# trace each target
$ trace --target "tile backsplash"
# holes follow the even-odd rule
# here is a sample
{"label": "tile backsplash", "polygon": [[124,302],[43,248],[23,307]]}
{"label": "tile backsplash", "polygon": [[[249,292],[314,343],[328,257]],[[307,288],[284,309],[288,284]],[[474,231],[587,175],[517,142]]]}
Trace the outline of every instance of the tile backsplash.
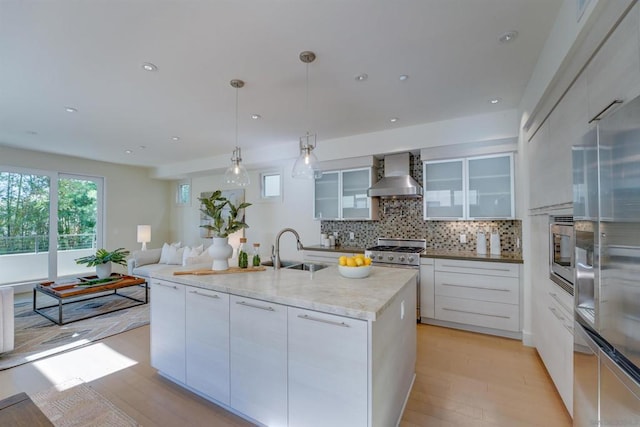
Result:
{"label": "tile backsplash", "polygon": [[[337,243],[343,246],[352,246],[364,248],[376,245],[377,237],[398,238],[418,238],[427,240],[427,247],[431,249],[443,249],[469,251],[476,251],[477,233],[482,231],[489,233],[493,230],[497,230],[500,235],[501,247],[502,252],[510,252],[521,253],[522,243],[522,225],[520,220],[453,221],[424,221],[423,216],[423,199],[381,199],[379,207],[379,221],[333,221],[325,220],[321,221],[321,233],[328,233],[338,232]],[[418,182],[422,182],[422,164],[418,156],[411,155],[411,174]],[[466,234],[466,243],[460,243],[460,234]],[[383,171],[383,159],[378,170],[381,178]],[[350,233],[354,233],[354,240],[349,240]]]}

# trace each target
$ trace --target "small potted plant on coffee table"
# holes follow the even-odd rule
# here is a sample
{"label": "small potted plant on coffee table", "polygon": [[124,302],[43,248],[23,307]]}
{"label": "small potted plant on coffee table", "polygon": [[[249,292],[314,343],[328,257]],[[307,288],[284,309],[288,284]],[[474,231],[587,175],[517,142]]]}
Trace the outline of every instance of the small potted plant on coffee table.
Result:
{"label": "small potted plant on coffee table", "polygon": [[119,248],[113,251],[108,251],[102,248],[97,250],[95,254],[75,259],[77,264],[83,264],[89,267],[96,267],[96,273],[99,279],[102,279],[110,277],[113,263],[125,266],[127,262],[126,258],[130,253],[129,251],[123,248]]}

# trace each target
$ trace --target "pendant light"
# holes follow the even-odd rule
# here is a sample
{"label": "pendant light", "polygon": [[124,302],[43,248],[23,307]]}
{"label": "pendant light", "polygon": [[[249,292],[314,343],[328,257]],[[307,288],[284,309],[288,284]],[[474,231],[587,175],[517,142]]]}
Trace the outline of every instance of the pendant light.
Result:
{"label": "pendant light", "polygon": [[224,174],[226,183],[241,186],[247,186],[250,182],[249,176],[246,168],[242,165],[241,150],[238,144],[238,90],[244,86],[244,81],[237,79],[230,80],[230,85],[236,89],[235,129],[235,148],[232,153],[231,164]]}
{"label": "pendant light", "polygon": [[[316,135],[307,130],[306,134],[300,138],[299,142],[300,154],[294,165],[292,173],[292,178],[305,179],[314,179],[318,161],[313,151],[316,146]],[[305,51],[299,54],[300,60],[306,64],[306,105],[307,121],[309,126],[310,121],[309,106],[309,64],[316,59],[316,55],[310,51]]]}

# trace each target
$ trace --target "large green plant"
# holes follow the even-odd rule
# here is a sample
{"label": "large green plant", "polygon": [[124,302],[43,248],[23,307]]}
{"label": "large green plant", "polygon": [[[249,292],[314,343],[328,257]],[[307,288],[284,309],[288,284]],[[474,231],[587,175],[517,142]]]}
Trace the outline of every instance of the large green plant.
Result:
{"label": "large green plant", "polygon": [[[240,215],[240,211],[252,205],[245,202],[235,206],[230,200],[223,196],[221,190],[216,190],[209,198],[198,198],[202,205],[201,212],[212,219],[211,224],[201,225],[201,227],[212,231],[216,237],[227,237],[231,234],[242,229],[250,227],[244,221],[244,215]],[[226,206],[229,209],[225,210]]]}
{"label": "large green plant", "polygon": [[123,248],[119,248],[113,251],[108,251],[102,248],[97,250],[95,255],[91,255],[79,258],[75,260],[77,264],[85,264],[89,267],[93,267],[101,264],[105,264],[111,262],[115,264],[125,265],[127,264],[126,257],[131,253]]}

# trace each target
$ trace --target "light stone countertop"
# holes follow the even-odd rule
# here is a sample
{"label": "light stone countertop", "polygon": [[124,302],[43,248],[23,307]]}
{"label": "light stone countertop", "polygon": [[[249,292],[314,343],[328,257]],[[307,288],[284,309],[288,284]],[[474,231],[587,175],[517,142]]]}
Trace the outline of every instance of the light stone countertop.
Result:
{"label": "light stone countertop", "polygon": [[369,277],[362,279],[347,279],[339,274],[337,266],[331,266],[313,273],[286,269],[274,270],[269,267],[266,271],[246,273],[199,275],[174,275],[173,271],[193,271],[211,266],[190,266],[186,267],[164,269],[153,273],[152,278],[160,279],[211,290],[332,314],[373,321],[390,305],[396,295],[407,285],[415,287],[415,280],[418,270],[377,267],[373,267]]}

